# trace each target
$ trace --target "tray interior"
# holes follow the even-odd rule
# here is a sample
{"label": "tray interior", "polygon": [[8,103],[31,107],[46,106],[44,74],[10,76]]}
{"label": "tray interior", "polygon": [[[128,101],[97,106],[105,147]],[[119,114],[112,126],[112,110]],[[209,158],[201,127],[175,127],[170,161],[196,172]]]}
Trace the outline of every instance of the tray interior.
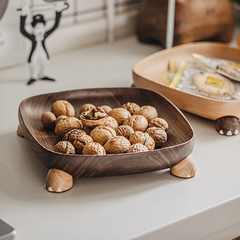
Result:
{"label": "tray interior", "polygon": [[123,104],[129,102],[135,102],[141,106],[148,105],[154,106],[157,110],[160,117],[164,118],[169,124],[168,138],[167,142],[162,149],[179,145],[189,141],[193,138],[194,134],[192,127],[182,113],[170,102],[162,96],[154,92],[145,89],[129,88],[109,88],[107,89],[95,89],[77,90],[54,93],[35,96],[24,100],[20,105],[19,110],[24,124],[26,128],[36,141],[46,150],[53,151],[54,145],[61,139],[51,130],[46,130],[43,126],[41,120],[41,115],[46,111],[50,111],[52,103],[58,100],[67,100],[73,105],[76,111],[76,117],[79,117],[78,113],[81,106],[86,103],[93,103],[95,106],[108,105],[113,108],[115,107],[119,107]]}

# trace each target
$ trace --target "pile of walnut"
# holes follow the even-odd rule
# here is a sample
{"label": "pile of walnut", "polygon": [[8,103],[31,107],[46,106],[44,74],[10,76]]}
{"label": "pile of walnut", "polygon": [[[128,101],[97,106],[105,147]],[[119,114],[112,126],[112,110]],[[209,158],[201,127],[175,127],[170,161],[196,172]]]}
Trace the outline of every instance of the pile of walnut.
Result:
{"label": "pile of walnut", "polygon": [[151,150],[162,147],[167,140],[168,123],[163,119],[158,117],[157,110],[151,106],[139,106],[135,103],[126,103],[120,108],[112,108],[105,105],[100,107],[96,107],[91,104],[84,104],[81,108],[79,114],[79,119],[75,117],[75,109],[68,101],[60,100],[53,103],[51,108],[51,112],[44,112],[41,119],[45,128],[55,129],[55,133],[63,139],[55,145],[54,150],[56,152],[67,154],[98,155],[113,154],[124,153],[141,152]]}

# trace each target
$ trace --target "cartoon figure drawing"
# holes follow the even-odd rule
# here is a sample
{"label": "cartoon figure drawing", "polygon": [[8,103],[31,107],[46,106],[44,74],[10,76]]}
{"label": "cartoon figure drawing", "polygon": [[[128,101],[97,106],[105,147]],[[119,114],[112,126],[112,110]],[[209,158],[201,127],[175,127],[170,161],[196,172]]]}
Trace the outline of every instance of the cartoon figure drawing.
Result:
{"label": "cartoon figure drawing", "polygon": [[[25,26],[26,19],[30,12],[29,7],[22,7],[21,11],[20,30],[22,34],[32,42],[32,46],[28,61],[29,64],[31,77],[27,84],[29,85],[39,79],[42,80],[55,81],[55,79],[48,77],[47,73],[49,62],[49,56],[45,46],[45,41],[49,35],[53,33],[58,26],[60,21],[62,11],[66,9],[66,3],[62,2],[57,3],[55,8],[56,16],[54,26],[50,30],[46,31],[45,26],[46,23],[42,14],[38,14],[33,16],[31,24],[33,28],[33,33],[31,34],[26,31]],[[38,66],[39,62],[41,65],[40,72],[38,72]]]}

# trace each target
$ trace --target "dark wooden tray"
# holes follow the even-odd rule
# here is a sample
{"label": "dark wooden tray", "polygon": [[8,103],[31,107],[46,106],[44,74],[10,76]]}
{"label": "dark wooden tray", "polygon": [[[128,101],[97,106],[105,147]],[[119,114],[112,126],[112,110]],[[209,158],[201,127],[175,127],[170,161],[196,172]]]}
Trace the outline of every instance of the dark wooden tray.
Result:
{"label": "dark wooden tray", "polygon": [[[57,169],[65,172],[76,178],[81,177],[87,178],[92,177],[102,177],[141,173],[159,170],[175,166],[191,154],[194,146],[194,132],[190,124],[180,110],[164,97],[159,94],[149,90],[134,88],[108,88],[106,89],[90,89],[67,91],[41,95],[36,96],[23,100],[19,107],[19,120],[22,131],[30,146],[44,165],[49,169]],[[135,102],[141,106],[146,105],[154,106],[158,112],[160,117],[166,119],[169,124],[168,138],[167,142],[162,148],[146,152],[138,153],[110,154],[101,156],[70,155],[53,152],[54,145],[61,139],[53,132],[44,128],[41,122],[41,116],[45,111],[49,111],[53,102],[61,99],[69,101],[74,107],[77,114],[82,105],[86,103],[91,103],[97,106],[106,105],[113,107],[118,107],[127,102]]]}

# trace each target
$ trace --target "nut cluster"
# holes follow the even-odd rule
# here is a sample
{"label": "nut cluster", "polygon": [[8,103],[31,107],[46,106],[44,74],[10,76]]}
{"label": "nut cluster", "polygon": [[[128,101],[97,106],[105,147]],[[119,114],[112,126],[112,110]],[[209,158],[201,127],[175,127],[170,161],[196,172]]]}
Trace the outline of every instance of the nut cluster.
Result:
{"label": "nut cluster", "polygon": [[54,131],[61,139],[54,147],[54,151],[60,153],[69,154],[98,155],[142,152],[151,150],[162,147],[167,140],[168,122],[162,118],[159,118],[157,111],[153,106],[144,106],[140,107],[138,104],[129,102],[122,105],[122,107],[112,108],[106,105],[102,105],[102,107],[96,107],[92,103],[87,103],[81,106],[79,112],[79,118],[75,118],[75,110],[71,103],[65,100],[58,100],[52,104],[51,111],[44,112],[41,119],[44,127],[48,129],[53,129]]}

